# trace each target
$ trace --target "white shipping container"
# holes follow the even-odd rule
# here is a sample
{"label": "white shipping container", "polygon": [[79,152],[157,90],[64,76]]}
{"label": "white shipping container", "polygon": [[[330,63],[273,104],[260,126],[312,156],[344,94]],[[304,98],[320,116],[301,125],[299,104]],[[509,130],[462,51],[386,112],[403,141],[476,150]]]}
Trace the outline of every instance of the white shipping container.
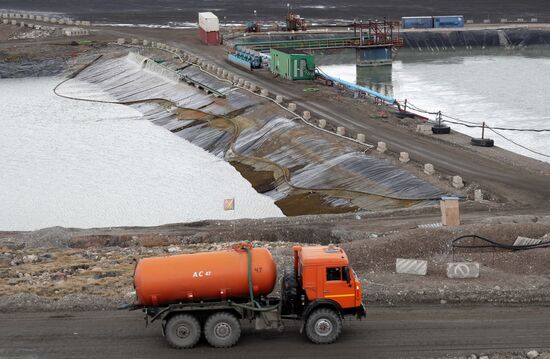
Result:
{"label": "white shipping container", "polygon": [[218,17],[211,12],[203,12],[198,14],[199,16],[199,27],[203,29],[204,31],[208,32],[212,32],[219,31],[219,21]]}

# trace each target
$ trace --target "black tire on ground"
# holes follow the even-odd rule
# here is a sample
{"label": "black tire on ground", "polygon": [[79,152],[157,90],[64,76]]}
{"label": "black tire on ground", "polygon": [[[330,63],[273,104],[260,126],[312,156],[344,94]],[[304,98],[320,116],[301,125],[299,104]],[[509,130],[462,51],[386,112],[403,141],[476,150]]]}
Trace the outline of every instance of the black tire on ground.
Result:
{"label": "black tire on ground", "polygon": [[432,133],[435,134],[449,134],[451,133],[451,129],[449,126],[443,125],[435,125],[433,126],[432,127]]}
{"label": "black tire on ground", "polygon": [[471,145],[483,147],[494,147],[494,140],[486,138],[472,138],[471,141]]}
{"label": "black tire on ground", "polygon": [[226,348],[231,347],[237,343],[241,334],[241,328],[239,320],[233,314],[226,312],[219,312],[211,315],[205,322],[204,329],[205,338],[211,346],[218,348]]}
{"label": "black tire on ground", "polygon": [[312,312],[307,319],[305,329],[306,334],[309,340],[317,344],[329,344],[335,342],[341,334],[342,328],[342,320],[340,315],[332,309],[324,308],[319,308]]}
{"label": "black tire on ground", "polygon": [[165,336],[168,343],[171,347],[178,349],[185,349],[194,347],[200,339],[201,333],[201,327],[199,322],[193,315],[185,314],[178,314],[173,316],[167,321],[165,329]]}

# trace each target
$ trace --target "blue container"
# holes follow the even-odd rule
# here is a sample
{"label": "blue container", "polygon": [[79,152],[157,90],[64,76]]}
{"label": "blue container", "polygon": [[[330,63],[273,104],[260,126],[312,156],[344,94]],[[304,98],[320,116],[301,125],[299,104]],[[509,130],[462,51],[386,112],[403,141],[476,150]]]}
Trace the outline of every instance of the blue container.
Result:
{"label": "blue container", "polygon": [[462,16],[435,16],[433,17],[434,21],[434,27],[437,28],[463,28],[464,26],[464,17]]}
{"label": "blue container", "polygon": [[433,17],[429,16],[423,16],[419,17],[403,17],[402,20],[402,28],[405,29],[422,28],[420,29],[433,28],[434,26],[434,22]]}

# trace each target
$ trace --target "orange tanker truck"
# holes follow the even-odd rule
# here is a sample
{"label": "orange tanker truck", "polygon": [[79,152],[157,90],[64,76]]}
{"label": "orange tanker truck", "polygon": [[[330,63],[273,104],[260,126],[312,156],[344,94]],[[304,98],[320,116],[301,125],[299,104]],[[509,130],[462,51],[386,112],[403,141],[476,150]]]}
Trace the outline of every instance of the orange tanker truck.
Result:
{"label": "orange tanker truck", "polygon": [[294,267],[283,274],[281,282],[280,297],[268,296],[273,291],[277,277],[276,265],[269,250],[262,248],[254,248],[248,244],[242,244],[227,250],[141,259],[135,267],[134,284],[136,292],[136,303],[130,305],[131,310],[142,309],[145,313],[146,323],[161,320],[163,333],[169,345],[175,348],[190,348],[196,345],[203,333],[209,344],[215,347],[230,347],[236,344],[241,334],[240,320],[249,319],[257,330],[268,329],[283,329],[283,319],[301,320],[301,330],[313,343],[328,344],[336,341],[342,331],[342,320],[344,316],[353,315],[360,319],[366,315],[361,299],[361,284],[355,273],[350,267],[346,253],[340,248],[332,245],[326,246],[293,247],[294,257]]}

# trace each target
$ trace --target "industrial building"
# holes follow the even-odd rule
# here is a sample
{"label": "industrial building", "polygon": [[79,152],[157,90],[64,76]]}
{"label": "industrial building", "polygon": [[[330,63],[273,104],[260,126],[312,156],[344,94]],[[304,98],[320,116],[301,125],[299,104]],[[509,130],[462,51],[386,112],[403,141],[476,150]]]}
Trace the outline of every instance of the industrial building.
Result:
{"label": "industrial building", "polygon": [[299,50],[282,48],[282,49],[270,49],[271,59],[270,68],[271,72],[289,80],[312,80],[315,75],[315,65],[314,56]]}

